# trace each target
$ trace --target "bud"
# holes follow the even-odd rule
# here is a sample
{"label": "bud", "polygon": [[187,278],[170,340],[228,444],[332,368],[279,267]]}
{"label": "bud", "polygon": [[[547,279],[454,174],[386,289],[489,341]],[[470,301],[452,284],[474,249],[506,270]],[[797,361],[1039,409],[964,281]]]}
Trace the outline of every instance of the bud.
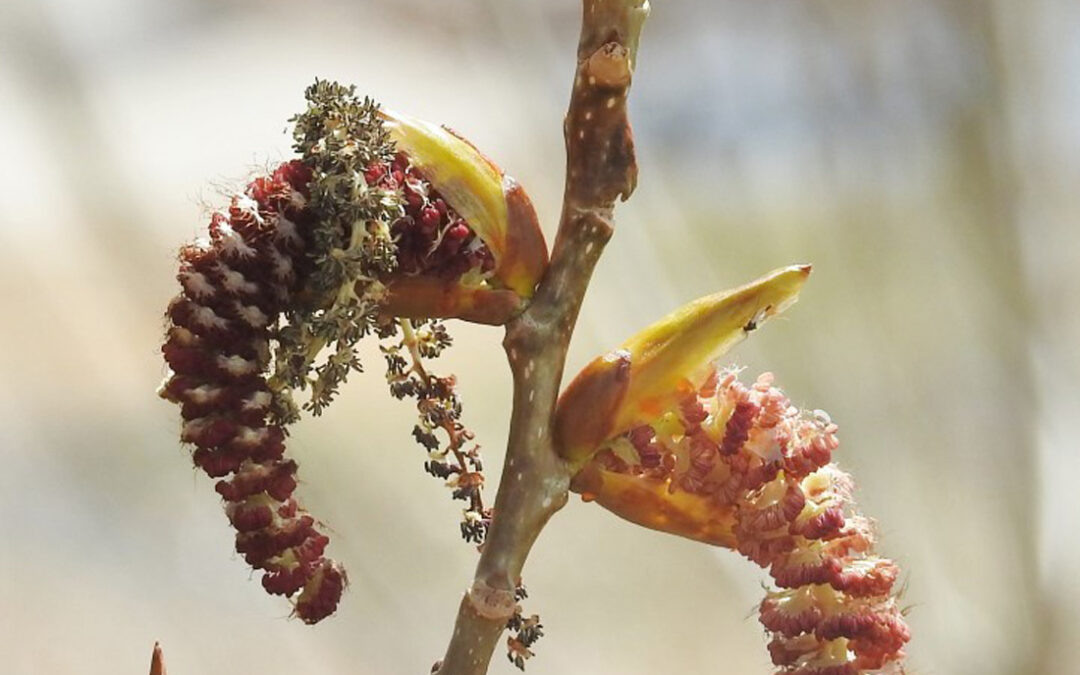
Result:
{"label": "bud", "polygon": [[739,382],[737,370],[719,370],[711,360],[767,318],[793,302],[810,267],[796,267],[778,271],[736,291],[697,301],[639,333],[618,350],[589,364],[561,397],[555,417],[561,452],[577,469],[570,488],[623,518],[646,527],[736,550],[769,571],[778,589],[769,591],[760,608],[760,620],[773,637],[769,649],[780,675],[856,675],[901,663],[909,632],[892,592],[899,568],[874,553],[875,535],[870,522],[854,507],[852,478],[829,462],[838,444],[837,427],[824,411],[798,411],[765,373],[749,386]]}
{"label": "bud", "polygon": [[556,439],[565,459],[577,465],[586,460],[604,440],[614,437],[647,420],[656,419],[672,408],[686,392],[692,392],[706,378],[710,364],[767,319],[778,314],[794,303],[811,269],[808,264],[780,269],[742,287],[702,298],[688,304],[638,333],[615,350],[597,358],[583,369],[561,396],[555,418]]}
{"label": "bud", "polygon": [[150,669],[150,675],[166,675],[166,671],[164,663],[163,654],[159,643],[155,643],[152,654],[152,659]]}
{"label": "bud", "polygon": [[[531,296],[547,265],[547,250],[535,211],[523,188],[469,142],[451,130],[397,113],[382,111],[386,127],[399,152],[408,158],[409,164],[446,202],[485,245],[494,259],[493,275],[498,287],[503,287],[525,299]],[[402,293],[393,289],[391,303]]]}
{"label": "bud", "polygon": [[[314,302],[334,302],[353,294],[369,304],[379,304],[384,315],[414,319],[457,318],[492,324],[502,324],[523,308],[547,266],[547,248],[532,205],[523,189],[470,143],[439,126],[379,108],[371,99],[359,99],[352,88],[318,80],[307,92],[308,110],[294,117],[296,148],[312,171],[312,210],[317,214],[314,288],[325,295]],[[350,280],[357,288],[342,289]]]}

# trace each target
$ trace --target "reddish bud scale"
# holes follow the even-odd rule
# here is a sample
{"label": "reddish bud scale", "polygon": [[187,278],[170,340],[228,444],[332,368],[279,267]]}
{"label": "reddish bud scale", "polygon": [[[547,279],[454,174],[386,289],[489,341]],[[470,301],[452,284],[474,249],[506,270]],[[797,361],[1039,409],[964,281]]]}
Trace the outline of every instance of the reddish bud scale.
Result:
{"label": "reddish bud scale", "polygon": [[[618,440],[596,454],[594,464],[600,469],[639,481],[667,486],[663,493],[687,492],[702,500],[703,518],[722,523],[721,514],[730,513],[733,523],[727,543],[770,572],[780,590],[770,591],[760,607],[761,622],[774,637],[768,648],[780,675],[857,675],[901,663],[910,634],[891,593],[899,571],[893,562],[873,555],[874,536],[868,520],[854,512],[852,479],[828,462],[837,446],[836,426],[820,410],[810,414],[795,409],[766,373],[748,388],[732,372],[709,374],[696,397],[680,399],[677,407],[651,424],[637,426],[622,436],[641,458],[639,463],[626,462]],[[661,457],[672,458],[673,469],[662,475],[650,467]]]}

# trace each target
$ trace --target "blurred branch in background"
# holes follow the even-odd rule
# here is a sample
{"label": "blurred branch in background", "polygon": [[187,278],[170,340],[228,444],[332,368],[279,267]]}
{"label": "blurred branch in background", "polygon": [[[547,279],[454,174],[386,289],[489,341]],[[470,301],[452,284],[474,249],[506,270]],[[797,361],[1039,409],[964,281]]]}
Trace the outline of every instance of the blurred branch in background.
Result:
{"label": "blurred branch in background", "polygon": [[152,655],[150,670],[150,675],[167,675],[164,660],[162,649],[158,643],[155,643]]}
{"label": "blurred branch in background", "polygon": [[[1080,500],[1072,486],[1079,464],[1071,422],[1080,406],[1080,282],[1077,278],[1080,153],[1080,7],[1070,0],[874,3],[846,0],[690,0],[654,7],[632,103],[643,181],[587,297],[568,369],[628,336],[642,319],[796,259],[815,262],[815,280],[789,318],[732,357],[781,372],[792,400],[821,402],[841,425],[839,459],[863,485],[865,508],[887,525],[883,545],[910,572],[912,663],[922,671],[999,675],[1069,671],[1079,631]],[[263,163],[286,152],[285,122],[316,75],[352,82],[388,104],[457,127],[528,186],[545,223],[554,222],[561,185],[560,123],[578,16],[577,2],[474,1],[436,12],[428,2],[267,2],[160,0],[14,0],[0,14],[0,208],[0,382],[1,509],[13,514],[0,560],[0,603],[23,615],[0,639],[10,673],[137,671],[145,666],[145,645],[164,639],[175,672],[212,673],[237,662],[250,672],[352,673],[359,652],[366,673],[423,672],[449,627],[444,609],[456,600],[473,555],[458,545],[440,491],[427,484],[401,431],[409,426],[409,407],[380,402],[383,384],[364,377],[345,398],[362,401],[296,433],[316,510],[334,527],[353,580],[353,593],[334,625],[303,632],[233,582],[245,566],[225,554],[228,533],[217,507],[179,459],[173,409],[158,404],[160,309],[172,294],[175,250],[203,222],[200,201],[221,203],[205,185],[225,168]],[[731,673],[767,672],[758,625],[747,620],[759,574],[751,565],[674,543],[655,553],[648,535],[571,504],[574,528],[553,528],[534,553],[528,583],[562,648],[545,651],[536,672],[709,672],[722,662]],[[471,408],[481,439],[504,437],[507,405]],[[476,328],[460,338],[457,359],[485,358],[499,336]],[[469,402],[510,386],[494,371],[460,383]],[[619,628],[596,637],[595,624],[613,614]],[[251,653],[253,641],[278,645],[276,653]],[[71,645],[62,654],[50,649],[57,632]],[[559,559],[572,547],[589,567]],[[641,289],[642,268],[658,283]]]}

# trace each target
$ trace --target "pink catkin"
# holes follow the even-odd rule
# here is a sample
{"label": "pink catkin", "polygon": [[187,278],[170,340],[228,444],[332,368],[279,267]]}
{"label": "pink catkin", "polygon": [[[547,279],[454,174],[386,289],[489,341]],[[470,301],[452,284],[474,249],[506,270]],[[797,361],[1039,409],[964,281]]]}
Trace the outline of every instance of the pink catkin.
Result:
{"label": "pink catkin", "polygon": [[[621,472],[637,473],[644,479],[658,478],[645,468],[645,457],[684,455],[680,471],[670,476],[670,487],[711,497],[718,509],[735,509],[735,549],[768,571],[780,590],[770,591],[760,607],[761,622],[773,638],[768,647],[779,675],[859,675],[901,662],[910,633],[892,595],[899,572],[894,562],[874,555],[874,536],[869,520],[857,513],[852,500],[852,479],[829,463],[837,446],[836,427],[823,413],[800,413],[774,384],[771,374],[762,375],[750,388],[742,384],[731,370],[721,375],[714,371],[705,381],[696,400],[682,399],[677,407],[686,440],[664,448],[650,425],[639,426],[625,435],[642,458],[642,467],[621,466]],[[710,419],[724,410],[727,418]],[[847,640],[843,649],[836,640]]]}

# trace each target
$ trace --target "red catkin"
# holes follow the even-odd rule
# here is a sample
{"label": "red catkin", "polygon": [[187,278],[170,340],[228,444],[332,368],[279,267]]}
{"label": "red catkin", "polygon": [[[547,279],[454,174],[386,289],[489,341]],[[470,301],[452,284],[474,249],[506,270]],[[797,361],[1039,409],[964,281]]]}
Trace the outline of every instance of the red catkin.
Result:
{"label": "red catkin", "polygon": [[344,584],[325,584],[329,569],[340,575],[338,564],[321,556],[328,538],[316,531],[313,519],[296,508],[294,499],[296,462],[283,457],[285,431],[270,419],[271,392],[265,378],[268,366],[270,327],[299,288],[303,272],[310,267],[303,248],[314,217],[304,207],[310,173],[302,163],[295,161],[280,165],[270,174],[251,181],[244,194],[233,197],[227,212],[213,215],[209,227],[209,241],[183,248],[180,255],[181,294],[171,302],[167,314],[172,324],[162,351],[173,373],[163,387],[163,395],[180,404],[184,424],[181,439],[194,445],[193,461],[211,477],[223,478],[215,488],[226,504],[226,513],[237,532],[236,547],[250,565],[264,572],[263,583],[267,590],[289,596],[319,586],[320,612],[295,612],[306,621],[332,614]]}
{"label": "red catkin", "polygon": [[[288,161],[250,182],[243,193],[233,197],[225,211],[211,215],[207,240],[181,248],[178,280],[182,290],[165,311],[170,323],[161,352],[172,372],[160,390],[163,397],[180,404],[183,426],[180,440],[194,445],[193,462],[211,477],[222,479],[216,485],[236,534],[236,547],[251,566],[263,571],[266,591],[294,598],[294,615],[311,624],[334,612],[347,580],[342,569],[323,554],[329,540],[294,500],[297,464],[285,456],[285,430],[270,416],[274,395],[268,383],[273,328],[282,312],[298,299],[316,258],[308,249],[317,218],[307,205],[311,170],[301,161]],[[403,199],[403,216],[390,225],[396,244],[396,275],[423,274],[451,281],[474,269],[482,275],[494,269],[494,258],[487,247],[400,152],[391,163],[373,163],[364,174],[369,183],[400,194]]]}

